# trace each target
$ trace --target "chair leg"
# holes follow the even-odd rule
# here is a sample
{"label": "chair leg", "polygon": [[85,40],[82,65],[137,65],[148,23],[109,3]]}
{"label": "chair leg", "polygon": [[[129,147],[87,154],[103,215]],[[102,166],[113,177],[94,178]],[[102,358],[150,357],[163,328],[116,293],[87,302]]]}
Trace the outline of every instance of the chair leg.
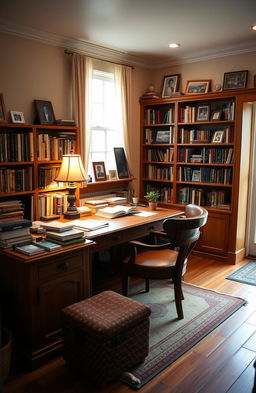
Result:
{"label": "chair leg", "polygon": [[182,300],[184,299],[182,290],[181,285],[181,283],[176,283],[178,282],[174,283],[174,287],[175,299],[176,308],[178,316],[178,319],[182,319],[184,318],[182,304]]}
{"label": "chair leg", "polygon": [[149,286],[150,288],[149,279],[145,279],[145,291],[148,292],[149,292]]}
{"label": "chair leg", "polygon": [[122,281],[122,295],[127,296],[128,296],[129,279],[129,276],[125,274],[123,274]]}

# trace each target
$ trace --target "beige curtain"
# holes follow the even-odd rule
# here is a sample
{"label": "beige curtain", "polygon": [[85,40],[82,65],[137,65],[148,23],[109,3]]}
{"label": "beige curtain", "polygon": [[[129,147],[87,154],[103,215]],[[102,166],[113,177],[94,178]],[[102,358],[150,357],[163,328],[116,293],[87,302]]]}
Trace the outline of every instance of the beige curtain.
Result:
{"label": "beige curtain", "polygon": [[92,62],[90,58],[77,54],[73,54],[72,63],[72,97],[73,113],[74,119],[79,128],[79,142],[81,158],[86,171],[86,173],[88,168],[88,164],[90,141],[90,123],[89,114],[90,116],[89,100],[88,98],[90,93],[91,85]]}

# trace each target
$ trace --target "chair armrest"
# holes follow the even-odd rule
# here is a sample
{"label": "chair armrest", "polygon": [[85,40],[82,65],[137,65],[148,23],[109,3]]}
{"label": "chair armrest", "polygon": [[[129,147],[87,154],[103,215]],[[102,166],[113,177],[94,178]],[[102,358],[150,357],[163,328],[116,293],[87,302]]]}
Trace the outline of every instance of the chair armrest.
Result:
{"label": "chair armrest", "polygon": [[150,250],[160,250],[168,248],[172,247],[170,242],[158,245],[156,244],[150,244],[144,243],[137,241],[130,241],[128,244],[137,248],[142,248]]}

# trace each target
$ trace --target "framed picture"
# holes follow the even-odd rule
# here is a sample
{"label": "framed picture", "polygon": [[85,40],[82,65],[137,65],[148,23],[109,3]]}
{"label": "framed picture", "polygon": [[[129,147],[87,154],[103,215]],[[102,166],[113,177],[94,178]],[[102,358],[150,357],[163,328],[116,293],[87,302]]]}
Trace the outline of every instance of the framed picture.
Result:
{"label": "framed picture", "polygon": [[177,92],[177,90],[179,86],[179,79],[180,75],[178,74],[174,75],[172,75],[164,76],[163,83],[162,96],[163,98],[168,97],[170,97],[172,94],[173,93]]}
{"label": "framed picture", "polygon": [[107,180],[106,175],[105,166],[104,162],[92,162],[94,173],[95,181],[102,181]]}
{"label": "framed picture", "polygon": [[210,84],[211,80],[190,80],[192,81],[187,81],[185,90],[185,94],[204,94],[208,92],[210,87]]}
{"label": "framed picture", "polygon": [[156,137],[154,143],[159,144],[167,144],[171,143],[170,140],[170,130],[158,130],[156,133]]}
{"label": "framed picture", "polygon": [[217,121],[221,119],[221,110],[216,110],[215,112],[214,110],[211,116],[211,121]]}
{"label": "framed picture", "polygon": [[5,107],[4,105],[3,94],[0,94],[0,123],[8,122],[7,121]]}
{"label": "framed picture", "polygon": [[246,88],[247,86],[247,81],[248,71],[246,70],[244,71],[239,71],[224,73],[223,86],[223,90],[235,89],[242,88]]}
{"label": "framed picture", "polygon": [[12,122],[15,123],[20,123],[24,124],[25,122],[24,116],[22,112],[12,111],[10,111],[11,117]]}
{"label": "framed picture", "polygon": [[115,147],[114,149],[114,153],[116,162],[117,170],[119,179],[127,178],[129,177],[129,173],[127,161],[126,156],[124,150],[124,148],[120,147]]}
{"label": "framed picture", "polygon": [[197,111],[196,121],[208,121],[209,119],[210,110],[210,106],[208,105],[204,105],[202,106],[198,106]]}
{"label": "framed picture", "polygon": [[49,101],[34,100],[36,111],[38,118],[38,120],[40,124],[51,125],[55,124],[55,118],[53,108],[51,102]]}
{"label": "framed picture", "polygon": [[118,178],[117,171],[115,170],[109,170],[109,180],[118,180]]}
{"label": "framed picture", "polygon": [[212,142],[213,143],[222,143],[224,135],[224,130],[220,130],[222,131],[215,131],[213,135]]}

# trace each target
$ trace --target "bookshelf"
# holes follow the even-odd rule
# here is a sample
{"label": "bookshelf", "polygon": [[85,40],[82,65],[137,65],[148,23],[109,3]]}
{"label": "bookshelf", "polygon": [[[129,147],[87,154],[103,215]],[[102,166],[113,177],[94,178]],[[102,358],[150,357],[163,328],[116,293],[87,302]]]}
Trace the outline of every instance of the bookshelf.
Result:
{"label": "bookshelf", "polygon": [[203,206],[209,211],[209,217],[207,225],[203,228],[196,252],[208,256],[231,263],[237,263],[245,254],[245,235],[247,192],[241,185],[248,177],[250,157],[250,124],[252,117],[251,104],[256,101],[256,89],[244,89],[240,90],[196,95],[187,95],[171,98],[141,100],[141,132],[140,199],[145,201],[144,195],[147,191],[158,190],[160,194],[160,204],[164,207],[177,207],[182,210],[186,204],[193,203]]}
{"label": "bookshelf", "polygon": [[24,216],[29,219],[36,220],[40,219],[41,215],[61,214],[67,203],[65,188],[64,184],[58,184],[53,181],[60,167],[62,155],[77,151],[78,128],[71,126],[49,126],[1,123],[0,126],[0,201],[7,199],[17,199],[22,201],[24,205]]}

